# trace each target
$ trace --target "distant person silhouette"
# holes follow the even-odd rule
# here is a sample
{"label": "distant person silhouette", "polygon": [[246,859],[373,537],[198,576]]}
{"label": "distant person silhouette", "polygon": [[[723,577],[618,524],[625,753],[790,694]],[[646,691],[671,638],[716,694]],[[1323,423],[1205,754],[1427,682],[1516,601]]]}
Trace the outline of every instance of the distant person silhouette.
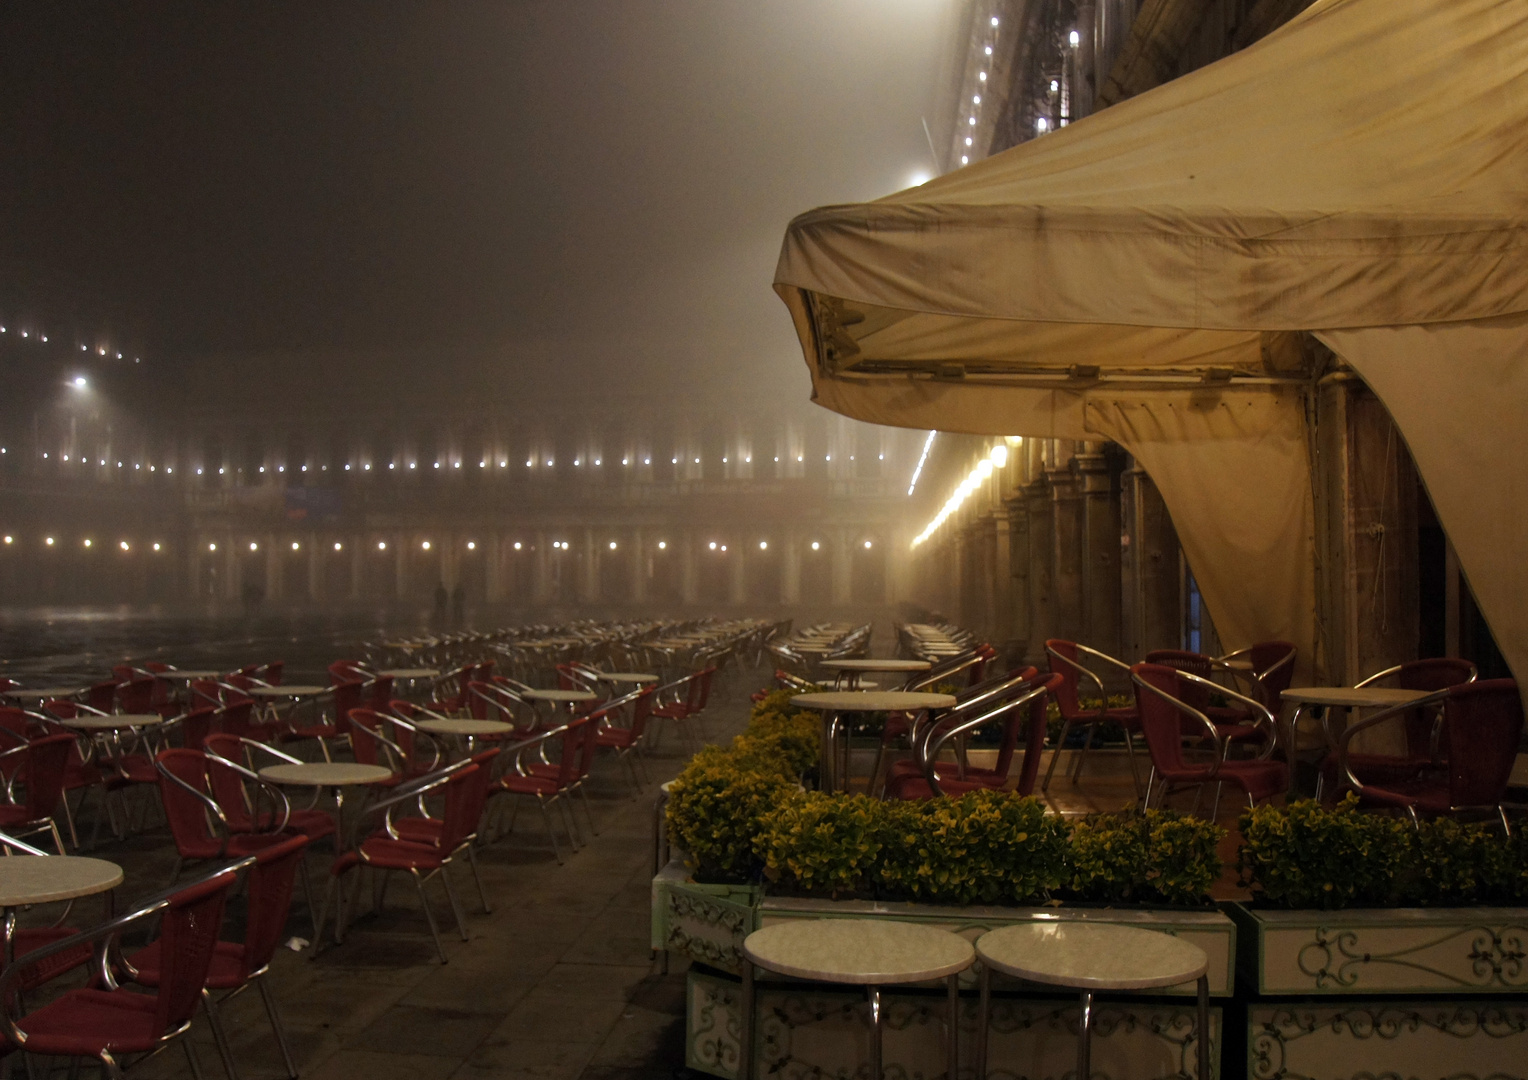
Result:
{"label": "distant person silhouette", "polygon": [[449,597],[443,582],[437,585],[434,595],[434,622],[439,627],[443,627],[447,619]]}
{"label": "distant person silhouette", "polygon": [[466,593],[463,583],[458,580],[451,593],[451,601],[453,624],[459,628],[465,625],[465,611]]}

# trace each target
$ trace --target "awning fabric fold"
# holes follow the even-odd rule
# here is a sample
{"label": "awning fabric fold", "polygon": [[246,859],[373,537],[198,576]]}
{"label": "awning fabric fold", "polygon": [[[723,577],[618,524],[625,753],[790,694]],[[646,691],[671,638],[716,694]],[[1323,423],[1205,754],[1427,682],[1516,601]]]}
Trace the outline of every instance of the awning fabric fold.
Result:
{"label": "awning fabric fold", "polygon": [[1514,0],[1324,0],[1244,51],[1048,135],[876,203],[815,209],[790,224],[774,283],[792,313],[820,404],[870,422],[993,434],[1115,439],[1137,456],[1161,489],[1207,603],[1228,646],[1285,636],[1315,657],[1314,535],[1305,400],[1317,372],[1296,331],[1313,331],[1367,380],[1394,415],[1510,665],[1528,675],[1528,579],[1510,556],[1524,546],[1524,457],[1502,452],[1527,401],[1528,279],[1528,5]]}

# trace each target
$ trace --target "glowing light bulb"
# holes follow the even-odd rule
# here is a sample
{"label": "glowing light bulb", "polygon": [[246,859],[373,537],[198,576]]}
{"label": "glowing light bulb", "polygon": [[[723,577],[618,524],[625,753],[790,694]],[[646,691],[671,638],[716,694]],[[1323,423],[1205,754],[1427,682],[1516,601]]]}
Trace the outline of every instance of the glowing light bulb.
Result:
{"label": "glowing light bulb", "polygon": [[522,549],[522,542],[516,542],[512,545],[514,550],[518,551]]}
{"label": "glowing light bulb", "polygon": [[657,545],[659,550],[666,550],[666,541],[662,541],[660,540]]}
{"label": "glowing light bulb", "polygon": [[125,552],[130,550],[130,546],[128,542],[124,540],[119,543],[120,549]]}
{"label": "glowing light bulb", "polygon": [[760,550],[767,550],[768,546],[767,541],[760,541],[759,546]]}
{"label": "glowing light bulb", "polygon": [[300,550],[300,543],[295,541],[291,543],[291,550],[296,551]]}
{"label": "glowing light bulb", "polygon": [[422,542],[421,547],[423,550],[427,551],[431,549],[431,542],[427,540]]}
{"label": "glowing light bulb", "polygon": [[342,544],[339,542],[335,542],[333,545],[333,551],[342,551]]}
{"label": "glowing light bulb", "polygon": [[820,549],[820,543],[817,541],[812,541],[810,545],[812,551],[816,551]]}
{"label": "glowing light bulb", "polygon": [[610,541],[608,545],[610,551],[617,550],[618,545],[616,541]]}
{"label": "glowing light bulb", "polygon": [[466,545],[467,548],[470,552],[476,549],[475,541],[471,541],[469,540]]}

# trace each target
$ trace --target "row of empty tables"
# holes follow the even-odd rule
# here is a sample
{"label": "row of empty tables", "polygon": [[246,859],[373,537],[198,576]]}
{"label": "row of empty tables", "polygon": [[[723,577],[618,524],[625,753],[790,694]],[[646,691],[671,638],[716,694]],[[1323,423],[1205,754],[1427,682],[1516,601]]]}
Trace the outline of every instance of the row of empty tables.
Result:
{"label": "row of empty tables", "polygon": [[821,662],[823,668],[837,672],[849,689],[801,694],[791,698],[794,706],[819,712],[821,719],[821,746],[819,770],[819,788],[824,791],[846,790],[848,775],[848,739],[843,723],[843,715],[853,713],[911,712],[952,707],[957,702],[953,696],[936,693],[855,689],[863,673],[882,672],[906,675],[930,669],[929,661],[888,658],[862,658]]}

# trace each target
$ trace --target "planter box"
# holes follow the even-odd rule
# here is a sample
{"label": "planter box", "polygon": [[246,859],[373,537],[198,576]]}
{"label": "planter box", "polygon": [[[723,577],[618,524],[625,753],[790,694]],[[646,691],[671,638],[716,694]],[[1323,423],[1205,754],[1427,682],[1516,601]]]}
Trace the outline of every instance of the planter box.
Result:
{"label": "planter box", "polygon": [[1268,911],[1240,905],[1228,905],[1240,928],[1242,976],[1249,990],[1261,995],[1353,995],[1402,994],[1445,995],[1528,992],[1528,909],[1479,907],[1434,909],[1350,909],[1338,911]]}
{"label": "planter box", "polygon": [[[870,1030],[864,992],[848,988],[766,977],[756,984],[756,1034],[753,1076],[798,1080],[864,1077],[869,1066]],[[1194,1075],[1197,1061],[1196,1008],[1190,1000],[1105,996],[1095,1005],[1092,1059],[1093,1077],[1178,1078]],[[993,994],[988,1066],[990,1076],[1063,1078],[1075,1072],[1078,1003],[1075,997]],[[890,986],[882,992],[886,1023],[883,1070],[887,1078],[932,1078],[945,1076],[946,1003],[942,988],[925,992]],[[740,983],[736,979],[702,968],[691,968],[687,981],[686,1066],[728,1080],[738,1075]],[[975,1075],[978,1001],[970,994],[962,996],[959,1026],[960,1075],[968,1080]],[[1211,1008],[1212,1060],[1219,1063],[1221,1009]]]}
{"label": "planter box", "polygon": [[760,887],[703,884],[690,881],[688,872],[682,862],[675,860],[656,875],[652,881],[651,931],[653,948],[683,954],[693,961],[736,974],[740,973],[741,943],[758,926],[756,911],[763,894]]}

